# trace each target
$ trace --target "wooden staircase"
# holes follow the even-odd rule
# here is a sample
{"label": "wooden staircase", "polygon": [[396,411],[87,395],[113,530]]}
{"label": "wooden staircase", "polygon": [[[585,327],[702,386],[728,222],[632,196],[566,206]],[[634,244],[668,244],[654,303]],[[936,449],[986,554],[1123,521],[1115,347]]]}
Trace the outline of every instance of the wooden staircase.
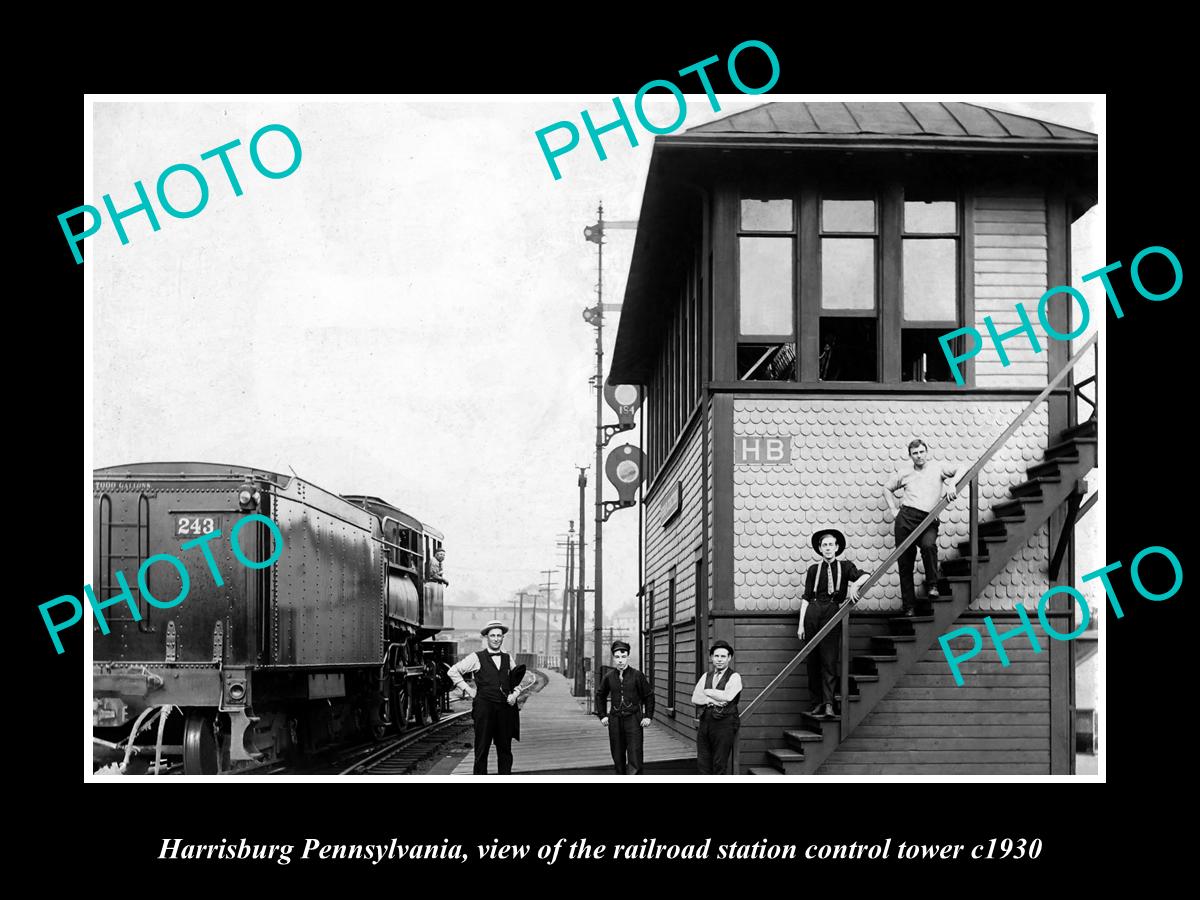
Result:
{"label": "wooden staircase", "polygon": [[[849,698],[841,698],[841,716],[823,719],[801,713],[799,727],[782,733],[784,746],[766,751],[769,766],[749,767],[753,775],[813,774],[838,747],[845,735],[849,735],[942,635],[948,631],[973,600],[970,540],[958,544],[959,555],[941,563],[940,597],[918,604],[915,617],[898,617],[888,620],[889,634],[870,638],[869,652],[850,656]],[[1043,461],[1028,468],[1026,481],[1009,489],[1010,499],[992,506],[993,519],[979,525],[975,562],[976,592],[990,583],[1076,490],[1097,461],[1097,422],[1093,419],[1065,431],[1058,442],[1045,450]]]}

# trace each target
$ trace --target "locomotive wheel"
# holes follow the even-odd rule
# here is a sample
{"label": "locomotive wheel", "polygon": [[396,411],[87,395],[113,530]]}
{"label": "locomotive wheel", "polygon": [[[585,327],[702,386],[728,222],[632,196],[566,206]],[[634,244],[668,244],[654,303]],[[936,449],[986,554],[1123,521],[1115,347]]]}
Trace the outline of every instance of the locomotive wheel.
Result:
{"label": "locomotive wheel", "polygon": [[184,775],[213,775],[219,772],[217,740],[214,733],[212,716],[199,712],[193,712],[188,715],[184,727],[183,751]]}
{"label": "locomotive wheel", "polygon": [[428,708],[427,695],[423,692],[415,696],[412,704],[417,727],[424,727],[428,722]]}
{"label": "locomotive wheel", "polygon": [[406,684],[401,683],[393,691],[392,711],[397,733],[404,733],[407,728],[412,712],[412,695]]}

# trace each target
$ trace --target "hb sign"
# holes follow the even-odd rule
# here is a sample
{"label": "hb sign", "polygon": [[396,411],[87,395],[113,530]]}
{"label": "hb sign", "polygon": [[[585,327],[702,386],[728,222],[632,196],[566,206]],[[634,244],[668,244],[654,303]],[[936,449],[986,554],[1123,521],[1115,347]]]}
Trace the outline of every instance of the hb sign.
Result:
{"label": "hb sign", "polygon": [[640,449],[627,443],[614,449],[609,455],[605,465],[605,470],[608,478],[617,489],[622,507],[635,504],[635,495],[645,473],[644,455]]}
{"label": "hb sign", "polygon": [[635,385],[615,385],[605,382],[604,396],[609,406],[618,414],[619,422],[623,430],[633,428],[635,414],[642,403],[642,389]]}

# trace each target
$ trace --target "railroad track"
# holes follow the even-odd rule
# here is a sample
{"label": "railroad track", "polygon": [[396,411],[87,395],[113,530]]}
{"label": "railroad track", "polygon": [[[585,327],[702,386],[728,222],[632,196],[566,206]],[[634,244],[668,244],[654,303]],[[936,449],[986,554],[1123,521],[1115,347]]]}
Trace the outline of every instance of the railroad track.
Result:
{"label": "railroad track", "polygon": [[339,761],[337,770],[327,769],[320,774],[357,775],[397,775],[408,774],[416,765],[424,760],[445,741],[448,732],[459,730],[471,722],[471,709],[446,715],[437,722],[409,731],[388,741],[385,745],[372,751],[348,765],[345,759]]}
{"label": "railroad track", "polygon": [[[263,767],[247,770],[239,774],[272,775],[276,774],[353,776],[358,775],[407,775],[422,762],[427,761],[461,730],[465,735],[472,722],[472,711],[469,707],[463,710],[445,714],[438,721],[425,726],[406,730],[403,734],[388,739],[382,743],[371,742],[342,750],[323,762],[302,767],[284,763],[267,764]],[[547,682],[546,676],[540,671],[534,670],[537,682],[528,692],[536,693],[542,690]]]}

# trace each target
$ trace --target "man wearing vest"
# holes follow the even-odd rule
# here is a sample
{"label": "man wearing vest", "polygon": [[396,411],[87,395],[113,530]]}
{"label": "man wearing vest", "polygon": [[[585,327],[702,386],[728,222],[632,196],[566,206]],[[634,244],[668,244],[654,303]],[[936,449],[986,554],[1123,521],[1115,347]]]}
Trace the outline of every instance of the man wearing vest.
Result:
{"label": "man wearing vest", "polygon": [[[824,558],[822,562],[811,565],[807,571],[797,634],[803,646],[836,614],[847,597],[854,604],[859,598],[859,587],[870,575],[860,570],[849,559],[837,560],[847,547],[844,535],[836,529],[827,528],[816,532],[811,541],[813,548]],[[810,711],[811,716],[835,717],[834,700],[840,678],[841,624],[838,624],[807,657],[809,691],[814,705]]]}
{"label": "man wearing vest", "polygon": [[725,640],[717,640],[710,649],[711,670],[697,682],[692,699],[698,710],[699,724],[697,735],[697,767],[700,774],[728,775],[729,759],[739,724],[738,701],[742,688],[741,677],[730,667],[734,649]]}
{"label": "man wearing vest", "polygon": [[[456,687],[473,699],[474,743],[475,756],[473,774],[487,775],[489,749],[495,742],[499,775],[511,775],[513,759],[511,745],[514,736],[519,738],[519,708],[517,704],[522,692],[522,686],[514,683],[509,654],[500,651],[505,635],[509,629],[498,620],[492,620],[480,630],[486,641],[486,649],[470,654],[449,669],[447,673]],[[462,677],[474,672],[474,686],[467,685]]]}
{"label": "man wearing vest", "polygon": [[653,692],[644,674],[628,665],[630,644],[624,641],[615,641],[611,648],[614,667],[606,673],[597,692],[597,711],[601,724],[609,728],[610,747],[617,775],[626,775],[630,767],[635,775],[643,775],[643,729],[651,723],[654,710]]}

